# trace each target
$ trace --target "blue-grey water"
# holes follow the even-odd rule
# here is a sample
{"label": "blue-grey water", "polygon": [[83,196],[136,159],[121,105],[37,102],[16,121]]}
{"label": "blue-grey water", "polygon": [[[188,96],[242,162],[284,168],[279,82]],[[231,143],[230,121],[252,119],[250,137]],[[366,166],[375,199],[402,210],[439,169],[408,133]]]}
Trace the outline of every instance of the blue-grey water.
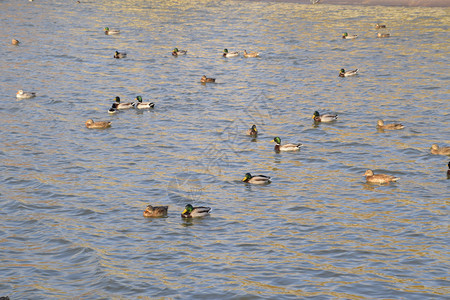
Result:
{"label": "blue-grey water", "polygon": [[[156,298],[235,299],[449,299],[449,181],[446,174],[449,157],[430,154],[430,145],[450,146],[449,45],[450,8],[421,8],[231,1],[139,1],[0,0],[0,100],[0,295],[16,299],[152,299]],[[129,102],[138,95],[156,104],[154,110],[138,111],[133,109],[110,116],[107,112],[116,95]],[[187,203],[212,207],[211,217],[186,221],[179,216]],[[368,169],[402,178],[395,185],[368,185],[362,175]],[[303,146],[300,152],[275,154],[273,137],[280,136],[283,142],[301,142]],[[272,176],[272,184],[252,187],[240,181],[247,172]],[[169,206],[168,218],[147,219],[141,215],[148,204]],[[314,111],[339,114],[336,123],[314,125],[311,117]],[[262,52],[259,58],[222,58],[222,49]],[[376,131],[377,119],[405,124],[405,129],[397,131]],[[86,129],[84,123],[88,119],[112,121],[112,127],[105,130]],[[391,38],[379,39],[374,26],[378,21],[387,25]],[[17,100],[15,96],[18,89],[37,92],[36,98]],[[338,78],[340,68],[361,70],[357,77]],[[244,134],[253,123],[260,132],[255,140]],[[103,33],[104,26],[121,29],[121,35],[108,36]],[[201,85],[200,76],[216,77],[216,84]],[[189,50],[186,56],[172,57],[173,47]],[[114,50],[125,50],[129,57],[117,60],[113,58]],[[344,31],[360,36],[355,40],[342,40]],[[22,42],[16,46],[11,44],[12,37]]]}

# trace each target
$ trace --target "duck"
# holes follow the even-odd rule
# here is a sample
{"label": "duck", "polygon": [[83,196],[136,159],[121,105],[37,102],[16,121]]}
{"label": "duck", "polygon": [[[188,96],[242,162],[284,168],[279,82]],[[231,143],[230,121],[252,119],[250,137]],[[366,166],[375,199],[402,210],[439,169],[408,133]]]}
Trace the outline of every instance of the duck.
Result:
{"label": "duck", "polygon": [[345,69],[341,69],[339,75],[339,77],[347,77],[357,75],[357,72],[360,70],[358,69],[357,69],[349,71],[345,71]]}
{"label": "duck", "polygon": [[343,39],[354,39],[358,37],[358,35],[348,35],[347,31],[346,33],[345,31],[342,36]]}
{"label": "duck", "polygon": [[382,24],[376,23],[375,28],[377,29],[386,28],[386,25]]}
{"label": "duck", "polygon": [[211,208],[209,207],[194,207],[190,204],[187,204],[181,215],[182,218],[191,218],[202,217],[210,215],[210,212]]}
{"label": "duck", "polygon": [[32,98],[36,96],[36,93],[34,92],[26,92],[22,90],[20,90],[16,93],[16,97],[20,99],[27,99]]}
{"label": "duck", "polygon": [[111,123],[113,122],[105,121],[99,121],[95,122],[91,119],[88,119],[85,123],[86,127],[90,129],[103,129],[111,127]]}
{"label": "duck", "polygon": [[397,130],[405,128],[403,127],[405,126],[399,123],[387,124],[385,125],[383,120],[378,120],[377,123],[377,128],[381,130]]}
{"label": "duck", "polygon": [[398,181],[400,178],[394,176],[383,174],[374,174],[372,170],[368,169],[364,174],[363,176],[365,176],[368,183],[384,184]]}
{"label": "duck", "polygon": [[11,43],[13,44],[11,45],[18,45],[20,43],[19,40],[13,38]]}
{"label": "duck", "polygon": [[115,51],[114,58],[119,59],[121,58],[125,58],[127,56],[126,52],[123,52]]}
{"label": "duck", "polygon": [[223,52],[223,57],[235,57],[239,55],[239,52],[235,51],[233,52],[229,52],[228,49],[224,49]]}
{"label": "duck", "polygon": [[380,38],[386,38],[390,37],[390,34],[388,33],[377,33],[377,37]]}
{"label": "duck", "polygon": [[119,110],[126,109],[134,108],[135,107],[135,103],[133,102],[124,103],[120,103],[120,97],[116,96],[115,99],[115,103],[117,104],[115,108]]}
{"label": "duck", "polygon": [[294,144],[290,143],[282,145],[281,146],[281,141],[280,137],[275,137],[273,140],[276,144],[274,148],[275,152],[280,152],[295,151],[299,150],[302,145],[301,143]]}
{"label": "duck", "polygon": [[118,112],[117,106],[119,105],[117,103],[113,103],[111,107],[108,111],[109,114],[114,114]]}
{"label": "duck", "polygon": [[250,173],[246,173],[244,178],[241,180],[244,182],[254,184],[260,184],[258,185],[267,184],[271,182],[271,181],[269,176],[261,175],[252,176]]}
{"label": "duck", "polygon": [[172,52],[173,57],[174,56],[183,55],[187,54],[187,51],[185,50],[179,50],[178,48],[174,48]]}
{"label": "duck", "polygon": [[162,217],[167,216],[168,210],[168,206],[156,206],[148,205],[144,211],[143,214],[144,217]]}
{"label": "duck", "polygon": [[447,177],[450,178],[450,162],[449,160],[448,167],[449,169],[447,171]]}
{"label": "duck", "polygon": [[154,108],[155,104],[152,102],[141,102],[143,101],[141,96],[138,96],[134,99],[138,102],[134,102],[134,107],[138,109],[143,109]]}
{"label": "duck", "polygon": [[120,30],[116,29],[110,29],[109,27],[105,27],[104,30],[105,35],[115,35],[120,33]]}
{"label": "duck", "polygon": [[216,79],[214,78],[209,78],[205,76],[207,75],[203,75],[201,78],[201,82],[204,83],[214,83]]}
{"label": "duck", "polygon": [[248,53],[246,52],[248,51],[244,50],[243,56],[247,58],[259,57],[259,54],[261,53],[256,52],[252,52]]}
{"label": "duck", "polygon": [[251,128],[247,130],[247,135],[249,136],[256,137],[258,132],[256,126],[256,125],[253,124]]}
{"label": "duck", "polygon": [[339,115],[333,114],[326,114],[320,115],[318,111],[315,111],[312,118],[313,118],[315,122],[331,122],[337,120],[338,116]]}
{"label": "duck", "polygon": [[440,155],[450,155],[450,147],[440,147],[436,144],[433,144],[431,147],[431,154]]}

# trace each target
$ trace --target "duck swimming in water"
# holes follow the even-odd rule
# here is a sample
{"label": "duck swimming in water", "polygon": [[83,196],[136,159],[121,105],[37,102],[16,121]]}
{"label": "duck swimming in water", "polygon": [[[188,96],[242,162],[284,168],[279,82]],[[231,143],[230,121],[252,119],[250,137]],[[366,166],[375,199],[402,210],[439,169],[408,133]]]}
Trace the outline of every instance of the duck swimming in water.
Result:
{"label": "duck swimming in water", "polygon": [[178,48],[174,48],[172,52],[172,55],[175,56],[182,55],[186,55],[187,53],[187,51],[185,50],[179,50]]}
{"label": "duck swimming in water", "polygon": [[440,147],[436,144],[433,144],[431,147],[431,154],[438,155],[450,155],[450,147]]}
{"label": "duck swimming in water", "polygon": [[110,29],[109,27],[105,27],[104,30],[105,35],[115,35],[120,33],[120,30],[116,29]]}
{"label": "duck swimming in water", "polygon": [[34,92],[26,92],[22,90],[19,90],[16,94],[16,98],[21,99],[25,99],[32,98],[36,96],[36,93]]}
{"label": "duck swimming in water", "polygon": [[118,59],[123,58],[124,58],[128,55],[126,54],[128,53],[124,52],[115,51],[114,58]]}
{"label": "duck swimming in water", "polygon": [[339,115],[333,114],[326,114],[320,115],[318,111],[315,111],[312,118],[313,118],[315,122],[331,122],[337,120],[338,116]]}
{"label": "duck swimming in water", "polygon": [[181,215],[182,218],[189,218],[204,217],[210,215],[210,213],[209,213],[211,209],[210,207],[194,207],[190,204],[186,204],[185,208]]}
{"label": "duck swimming in water", "polygon": [[359,70],[359,69],[352,70],[348,71],[345,71],[345,69],[341,69],[339,75],[339,77],[346,77],[353,76],[357,75],[357,74]]}
{"label": "duck swimming in water", "polygon": [[390,182],[394,182],[400,179],[400,178],[394,176],[382,174],[374,174],[372,170],[370,170],[370,169],[366,171],[363,176],[365,176],[368,183],[385,184]]}
{"label": "duck swimming in water", "polygon": [[134,102],[134,107],[138,109],[145,109],[154,108],[155,104],[152,102],[143,102],[143,101],[141,96],[138,96],[134,99],[138,102]]}
{"label": "duck swimming in water", "polygon": [[90,119],[85,122],[86,127],[90,129],[103,129],[111,127],[111,122],[107,121],[99,121],[95,122],[91,119]]}
{"label": "duck swimming in water", "polygon": [[377,123],[377,129],[384,130],[396,130],[403,129],[404,127],[404,125],[398,123],[388,124],[385,125],[383,120],[378,120]]}
{"label": "duck swimming in water", "polygon": [[252,125],[252,127],[251,128],[247,130],[247,135],[254,137],[256,137],[258,132],[256,126],[257,125]]}
{"label": "duck swimming in water", "polygon": [[237,57],[239,54],[240,53],[236,51],[232,52],[229,52],[228,49],[224,49],[223,53],[223,57]]}
{"label": "duck swimming in water", "polygon": [[209,78],[205,76],[207,75],[203,75],[201,78],[201,82],[204,83],[214,83],[216,79],[214,78]]}
{"label": "duck swimming in water", "polygon": [[244,178],[241,180],[244,182],[254,184],[260,184],[258,185],[267,184],[271,182],[271,181],[269,176],[261,175],[252,176],[250,173],[246,173]]}
{"label": "duck swimming in water", "polygon": [[298,151],[302,145],[301,143],[292,144],[292,143],[281,145],[281,141],[280,137],[275,137],[273,140],[276,144],[274,148],[275,152],[281,152],[294,151]]}
{"label": "duck swimming in water", "polygon": [[156,206],[148,205],[143,213],[143,216],[146,217],[162,217],[167,216],[168,210],[168,206]]}

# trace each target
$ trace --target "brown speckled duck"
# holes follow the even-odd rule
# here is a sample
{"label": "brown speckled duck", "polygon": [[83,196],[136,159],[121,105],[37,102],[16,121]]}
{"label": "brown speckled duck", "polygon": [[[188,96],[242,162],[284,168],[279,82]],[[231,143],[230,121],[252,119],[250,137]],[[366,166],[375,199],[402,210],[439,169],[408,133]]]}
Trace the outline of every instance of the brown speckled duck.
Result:
{"label": "brown speckled duck", "polygon": [[111,122],[107,121],[99,121],[95,122],[91,119],[88,119],[85,123],[86,127],[90,129],[103,129],[111,127]]}
{"label": "brown speckled duck", "polygon": [[214,83],[216,79],[214,78],[209,78],[205,76],[207,75],[203,75],[201,78],[201,82],[204,83]]}
{"label": "brown speckled duck", "polygon": [[381,184],[385,184],[399,180],[400,178],[394,176],[382,174],[374,174],[373,171],[369,169],[369,170],[366,171],[364,175],[366,177],[366,181],[369,183]]}
{"label": "brown speckled duck", "polygon": [[436,144],[433,144],[431,147],[431,154],[440,155],[450,155],[450,147],[440,147]]}
{"label": "brown speckled duck", "polygon": [[168,206],[156,206],[148,205],[143,213],[143,216],[146,217],[162,217],[167,216],[168,208]]}
{"label": "brown speckled duck", "polygon": [[385,125],[383,120],[378,120],[377,123],[377,129],[384,130],[397,130],[405,128],[403,127],[405,126],[399,123],[386,124]]}

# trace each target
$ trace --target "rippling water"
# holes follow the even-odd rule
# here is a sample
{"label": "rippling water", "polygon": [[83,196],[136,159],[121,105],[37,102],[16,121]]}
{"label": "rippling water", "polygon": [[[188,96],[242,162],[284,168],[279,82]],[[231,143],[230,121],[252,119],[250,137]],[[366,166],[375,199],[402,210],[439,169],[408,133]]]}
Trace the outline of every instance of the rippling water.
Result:
{"label": "rippling water", "polygon": [[[449,145],[449,8],[316,5],[286,3],[219,1],[34,1],[0,0],[1,127],[0,295],[16,299],[59,298],[105,299],[110,298],[195,298],[422,299],[445,299],[449,292],[448,218],[449,188],[446,172],[449,157],[429,154],[430,144]],[[112,116],[106,113],[116,95],[128,102],[138,95],[157,104],[153,111],[128,110]],[[381,186],[366,184],[362,175],[367,168],[401,177],[399,183]],[[179,217],[186,203],[213,207],[211,217],[187,221]],[[270,141],[276,136],[305,145],[300,152],[276,154]],[[141,216],[146,205],[170,205],[168,218],[146,219]],[[240,181],[246,172],[272,176],[273,182],[266,186],[247,186]],[[221,58],[222,49],[262,52],[260,59]],[[339,113],[338,122],[314,126],[311,117],[314,111]],[[405,130],[380,132],[375,127],[377,119],[405,124]],[[88,119],[113,121],[112,129],[88,130],[83,123]],[[387,23],[391,39],[376,39],[375,22]],[[359,77],[338,78],[339,68],[360,68]],[[20,89],[36,91],[37,98],[17,101],[14,94]],[[261,133],[256,140],[245,136],[245,130],[255,123]],[[202,74],[218,79],[216,84],[201,85],[199,81]],[[121,29],[119,36],[104,36],[104,26]],[[171,57],[172,47],[189,50],[187,56]],[[112,57],[115,50],[126,50],[129,58],[117,60]],[[343,31],[359,35],[357,40],[341,40]],[[21,40],[20,46],[10,45],[12,37]]]}

